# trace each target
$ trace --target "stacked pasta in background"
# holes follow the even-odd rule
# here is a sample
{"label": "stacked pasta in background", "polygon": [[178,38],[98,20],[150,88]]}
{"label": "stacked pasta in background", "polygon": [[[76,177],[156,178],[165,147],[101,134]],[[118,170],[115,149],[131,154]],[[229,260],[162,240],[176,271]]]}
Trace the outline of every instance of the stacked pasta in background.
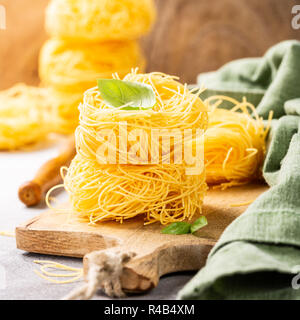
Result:
{"label": "stacked pasta in background", "polygon": [[46,11],[46,29],[51,38],[44,45],[40,54],[39,72],[42,84],[48,87],[52,101],[55,117],[58,121],[56,131],[64,133],[72,133],[78,122],[78,104],[81,100],[83,92],[94,85],[97,78],[111,78],[113,73],[118,73],[121,78],[132,69],[138,67],[141,72],[145,67],[145,61],[137,40],[149,31],[155,18],[155,8],[152,0],[51,0]]}

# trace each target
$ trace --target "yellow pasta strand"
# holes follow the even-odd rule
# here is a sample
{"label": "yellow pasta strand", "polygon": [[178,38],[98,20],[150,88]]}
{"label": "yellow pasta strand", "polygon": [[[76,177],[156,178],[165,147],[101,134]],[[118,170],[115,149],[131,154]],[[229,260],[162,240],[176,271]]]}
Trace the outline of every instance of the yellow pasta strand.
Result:
{"label": "yellow pasta strand", "polygon": [[236,207],[247,206],[254,202],[254,200],[252,200],[248,201],[239,203],[233,203],[229,205],[232,207]]}
{"label": "yellow pasta strand", "polygon": [[[34,260],[34,263],[40,265],[40,271],[36,270],[34,270],[35,273],[42,278],[50,282],[58,284],[64,284],[71,283],[75,282],[79,280],[83,277],[83,269],[81,268],[76,268],[72,267],[52,261],[46,260]],[[59,273],[48,271],[52,269],[65,271],[63,273]],[[70,278],[72,279],[64,280],[58,280],[55,278]]]}
{"label": "yellow pasta strand", "polygon": [[15,233],[14,232],[4,231],[0,231],[0,236],[13,237],[15,237]]}

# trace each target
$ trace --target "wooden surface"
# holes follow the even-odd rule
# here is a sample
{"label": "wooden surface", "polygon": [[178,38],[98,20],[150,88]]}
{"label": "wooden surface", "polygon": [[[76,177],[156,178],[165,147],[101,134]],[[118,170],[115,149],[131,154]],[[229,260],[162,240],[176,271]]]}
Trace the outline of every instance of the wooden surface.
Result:
{"label": "wooden surface", "polygon": [[[267,48],[282,40],[294,38],[300,40],[300,30],[293,30],[291,26],[291,8],[296,4],[296,0],[215,0],[211,1],[203,0],[156,0],[158,11],[158,19],[152,33],[141,42],[148,60],[148,71],[160,71],[181,76],[182,81],[194,83],[198,73],[217,69],[225,63],[233,59],[250,56],[261,56]],[[38,52],[46,37],[43,26],[44,8],[49,0],[0,0],[0,4],[6,6],[7,20],[7,30],[0,30],[0,89],[6,88],[17,82],[23,81],[29,84],[38,84],[37,63]]]}
{"label": "wooden surface", "polygon": [[162,227],[159,223],[146,226],[144,226],[142,219],[134,219],[121,224],[114,222],[106,222],[94,226],[78,222],[67,213],[46,212],[16,228],[16,235],[17,247],[25,251],[46,254],[81,257],[92,251],[113,248],[120,248],[124,251],[134,252],[138,255],[126,265],[122,277],[122,285],[125,290],[136,291],[147,290],[156,286],[161,276],[165,274],[179,271],[196,270],[203,266],[209,252],[218,239],[225,228],[229,224],[246,209],[247,206],[231,207],[232,204],[237,204],[256,199],[256,197],[267,189],[266,185],[254,184],[236,188],[232,188],[225,191],[215,190],[209,192],[205,200],[203,211],[208,220],[208,225],[196,233],[197,236],[191,235],[167,235],[159,233]]}
{"label": "wooden surface", "polygon": [[44,16],[44,10],[47,4],[48,0],[0,0],[0,4],[4,6],[6,10],[6,30],[0,30],[0,89],[8,88],[15,83],[20,82],[36,85],[39,83],[37,65],[39,49],[46,38],[43,26]]}
{"label": "wooden surface", "polygon": [[291,24],[292,17],[291,12],[293,6],[298,3],[294,0],[199,0],[156,0],[158,8],[158,21],[151,35],[145,39],[144,47],[150,62],[149,66],[150,70],[157,70],[180,76],[182,81],[189,83],[194,83],[198,73],[215,70],[227,62],[238,58],[263,55],[269,47],[283,40],[294,38],[300,40],[300,32],[292,29]]}

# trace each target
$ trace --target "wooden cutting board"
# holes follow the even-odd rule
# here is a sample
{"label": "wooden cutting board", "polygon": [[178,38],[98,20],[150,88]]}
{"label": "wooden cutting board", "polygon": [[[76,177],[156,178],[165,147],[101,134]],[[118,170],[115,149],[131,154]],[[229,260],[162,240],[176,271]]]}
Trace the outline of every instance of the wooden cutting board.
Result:
{"label": "wooden cutting board", "polygon": [[125,291],[144,291],[154,287],[158,284],[159,278],[163,275],[174,272],[200,269],[204,264],[208,254],[226,227],[245,210],[248,206],[232,206],[254,200],[262,193],[267,190],[267,186],[260,184],[251,184],[224,190],[211,190],[206,197],[202,212],[207,218],[209,224],[194,235],[165,235],[160,232],[163,227],[159,223],[144,226],[142,219],[138,218],[127,221],[122,224],[114,222],[106,222],[93,226],[78,221],[70,215],[70,212],[60,213],[49,211],[41,214],[16,228],[16,237],[17,247],[22,250],[36,253],[77,257],[81,257],[90,252],[97,250],[110,250],[117,248],[127,251],[135,252],[136,256],[125,265],[122,277],[122,286]]}

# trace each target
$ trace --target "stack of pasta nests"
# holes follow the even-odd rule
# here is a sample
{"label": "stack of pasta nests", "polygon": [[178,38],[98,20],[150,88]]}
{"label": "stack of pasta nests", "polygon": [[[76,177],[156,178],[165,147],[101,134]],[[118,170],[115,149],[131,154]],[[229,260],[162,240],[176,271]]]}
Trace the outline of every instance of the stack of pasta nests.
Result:
{"label": "stack of pasta nests", "polygon": [[[206,189],[204,163],[189,161],[188,155],[197,155],[197,147],[201,147],[201,138],[208,125],[208,117],[207,108],[199,97],[200,92],[191,92],[174,77],[159,73],[139,74],[134,71],[125,76],[124,81],[144,84],[152,88],[157,101],[151,109],[128,110],[110,106],[103,98],[97,87],[93,87],[85,92],[83,101],[80,105],[80,123],[75,132],[77,153],[64,177],[64,186],[69,194],[73,210],[79,217],[92,223],[108,220],[115,220],[120,222],[136,216],[143,216],[147,224],[158,221],[162,224],[190,219],[195,215],[201,213],[202,205]],[[117,151],[116,163],[102,161],[106,151],[109,157],[110,151]],[[152,139],[152,134],[162,133],[162,139],[167,138],[169,142],[169,146],[161,141]],[[167,136],[175,130],[178,134],[175,139]],[[139,138],[134,138],[134,133],[138,133]],[[192,152],[186,153],[187,148]]]}
{"label": "stack of pasta nests", "polygon": [[40,54],[39,74],[43,84],[49,88],[56,119],[58,119],[56,131],[64,133],[72,133],[78,122],[78,105],[82,98],[83,92],[94,85],[97,78],[111,78],[112,74],[116,72],[122,77],[133,68],[138,67],[142,72],[145,67],[145,60],[136,39],[148,32],[155,18],[155,8],[152,0],[56,0],[52,0],[46,10],[46,29],[51,38],[44,45]]}

